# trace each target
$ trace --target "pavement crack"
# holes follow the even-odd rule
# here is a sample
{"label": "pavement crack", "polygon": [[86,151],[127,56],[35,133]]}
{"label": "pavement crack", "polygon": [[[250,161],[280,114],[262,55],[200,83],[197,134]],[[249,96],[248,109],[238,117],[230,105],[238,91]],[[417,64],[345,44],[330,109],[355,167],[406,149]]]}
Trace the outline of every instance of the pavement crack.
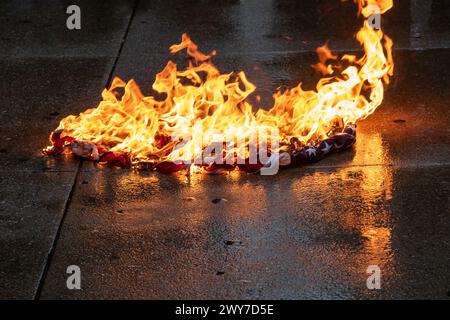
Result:
{"label": "pavement crack", "polygon": [[39,300],[41,296],[44,283],[48,273],[56,248],[62,229],[74,192],[76,188],[78,179],[81,172],[81,168],[83,163],[83,159],[79,161],[77,169],[75,172],[71,188],[64,204],[63,212],[54,238],[51,246],[44,263],[45,263],[44,268],[39,279],[38,285],[34,295],[34,300]]}
{"label": "pavement crack", "polygon": [[119,48],[109,75],[107,80],[106,87],[110,87],[112,79],[118,62],[121,55],[122,51],[130,30],[139,2],[139,0],[135,0],[130,18],[126,27],[122,38],[120,44]]}
{"label": "pavement crack", "polygon": [[[81,167],[82,169],[83,160],[81,160],[78,165],[76,170],[71,188],[64,204],[64,207],[61,219],[56,232],[52,245],[46,258],[44,268],[39,279],[38,285],[34,295],[34,300],[39,300],[41,297],[44,284],[47,277],[52,260],[55,253],[56,248],[62,229],[74,192],[76,188],[78,179],[81,172],[82,172]],[[116,67],[125,43],[140,0],[136,0],[134,3],[130,18],[123,34],[118,51],[115,58],[106,82],[105,87],[109,87],[111,83]]]}

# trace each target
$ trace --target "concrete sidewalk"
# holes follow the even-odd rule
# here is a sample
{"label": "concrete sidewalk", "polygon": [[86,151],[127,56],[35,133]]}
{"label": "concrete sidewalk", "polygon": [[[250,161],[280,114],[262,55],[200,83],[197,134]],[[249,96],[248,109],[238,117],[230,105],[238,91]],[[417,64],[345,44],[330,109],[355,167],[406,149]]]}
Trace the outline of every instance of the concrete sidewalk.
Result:
{"label": "concrete sidewalk", "polygon": [[[0,33],[1,105],[0,149],[2,158],[0,204],[0,298],[52,299],[59,298],[181,298],[288,299],[311,298],[448,298],[450,287],[450,224],[449,215],[450,173],[450,116],[448,106],[450,99],[450,78],[444,66],[450,61],[450,30],[442,26],[450,17],[445,1],[403,1],[384,17],[385,31],[395,42],[396,73],[382,106],[369,118],[359,123],[357,143],[354,150],[333,156],[317,164],[266,177],[252,175],[206,176],[166,175],[100,168],[73,160],[48,158],[39,154],[49,135],[62,117],[79,112],[97,103],[102,89],[114,74],[125,79],[135,78],[145,93],[170,57],[167,48],[180,40],[181,32],[188,32],[205,52],[217,49],[216,63],[223,72],[244,70],[257,86],[263,105],[270,105],[271,94],[278,86],[292,86],[302,80],[308,89],[318,80],[310,65],[316,62],[314,48],[330,38],[330,47],[343,51],[358,49],[353,35],[360,23],[351,2],[323,1],[318,7],[315,1],[268,0],[264,1],[182,1],[141,1],[136,5],[127,1],[112,1],[107,4],[79,1],[82,12],[82,30],[70,31],[65,28],[65,9],[71,2],[59,1],[51,6],[35,1],[18,6],[12,1],[0,4],[2,29]],[[66,285],[66,267],[77,264],[82,270],[82,290],[67,290]],[[367,267],[374,263],[382,269],[382,289],[373,291],[366,289]],[[237,240],[236,245],[226,245],[229,240]]]}

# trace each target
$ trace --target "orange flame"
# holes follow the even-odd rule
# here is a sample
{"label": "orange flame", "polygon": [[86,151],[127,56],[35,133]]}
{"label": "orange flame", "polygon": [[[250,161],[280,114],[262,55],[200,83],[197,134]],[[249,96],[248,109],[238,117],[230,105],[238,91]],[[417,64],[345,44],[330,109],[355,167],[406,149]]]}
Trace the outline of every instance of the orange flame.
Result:
{"label": "orange flame", "polygon": [[[352,55],[342,55],[339,63],[348,67],[339,72],[326,62],[330,59],[339,59],[325,46],[318,49],[320,63],[315,66],[328,76],[319,81],[315,91],[304,91],[300,84],[290,90],[274,93],[274,106],[268,110],[259,109],[255,113],[246,98],[257,89],[247,78],[244,72],[223,74],[211,63],[212,53],[208,55],[201,53],[196,44],[184,33],[181,43],[169,47],[172,54],[184,49],[193,59],[185,70],[179,70],[176,64],[169,61],[164,69],[156,75],[152,88],[166,97],[161,101],[152,96],[144,96],[133,79],[126,83],[118,78],[114,79],[110,88],[103,91],[102,100],[96,108],[89,109],[77,116],[72,115],[63,119],[58,128],[63,130],[63,135],[71,136],[77,140],[89,142],[117,153],[127,153],[133,162],[176,160],[192,160],[199,156],[204,148],[214,143],[240,140],[251,141],[260,128],[277,130],[281,135],[267,137],[279,140],[281,146],[286,145],[294,138],[303,145],[324,139],[336,133],[336,128],[365,118],[376,110],[383,100],[384,88],[393,72],[392,41],[379,30],[372,29],[367,20],[355,36],[364,48],[364,56],[360,58]],[[392,6],[392,0],[357,0],[360,12],[367,18],[371,14],[370,7],[376,5],[382,14]],[[170,142],[161,144],[160,136],[171,137]],[[245,148],[236,148],[232,151],[238,154],[245,154]],[[117,88],[124,88],[124,93],[119,99],[116,92]]]}

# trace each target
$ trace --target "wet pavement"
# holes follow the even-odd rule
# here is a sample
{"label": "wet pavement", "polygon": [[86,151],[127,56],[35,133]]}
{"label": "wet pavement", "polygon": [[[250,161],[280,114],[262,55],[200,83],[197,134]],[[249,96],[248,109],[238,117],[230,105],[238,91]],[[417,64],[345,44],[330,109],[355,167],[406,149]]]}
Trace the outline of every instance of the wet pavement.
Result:
{"label": "wet pavement", "polygon": [[[67,1],[55,1],[53,5],[28,0],[17,6],[13,1],[0,4],[2,10],[0,38],[1,102],[1,126],[0,251],[0,298],[70,298],[214,298],[273,299],[424,298],[447,299],[450,288],[450,221],[449,217],[450,173],[450,113],[450,78],[445,66],[450,60],[449,6],[443,1],[403,1],[384,17],[385,29],[395,43],[396,74],[379,109],[358,125],[358,139],[354,150],[330,157],[316,164],[282,172],[276,176],[241,175],[234,173],[226,176],[178,175],[173,176],[108,169],[70,159],[43,157],[39,152],[62,117],[95,105],[112,73],[126,79],[135,78],[146,93],[155,74],[162,69],[169,58],[168,45],[179,41],[181,32],[188,32],[204,51],[217,50],[216,63],[223,72],[243,70],[258,87],[257,93],[262,96],[260,107],[271,106],[271,94],[278,86],[293,86],[301,80],[311,89],[318,78],[309,66],[316,61],[314,49],[329,39],[330,46],[341,51],[358,49],[352,36],[359,24],[352,4],[329,0],[313,1],[230,1],[219,4],[215,1],[114,1],[103,4],[79,1],[83,14],[81,31],[68,31],[65,27]],[[82,270],[82,290],[68,290],[66,286],[66,267],[77,264]],[[376,264],[382,269],[382,290],[368,290],[366,268]]]}

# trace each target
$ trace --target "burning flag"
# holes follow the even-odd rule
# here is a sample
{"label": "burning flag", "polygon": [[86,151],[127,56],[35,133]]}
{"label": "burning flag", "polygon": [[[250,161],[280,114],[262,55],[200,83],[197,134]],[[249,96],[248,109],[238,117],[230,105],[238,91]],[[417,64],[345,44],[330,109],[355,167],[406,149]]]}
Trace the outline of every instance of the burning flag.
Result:
{"label": "burning flag", "polygon": [[[73,115],[64,118],[50,137],[51,145],[43,151],[47,154],[69,153],[86,159],[116,166],[154,169],[168,174],[186,168],[202,168],[207,172],[239,169],[248,172],[256,172],[275,164],[284,167],[295,166],[320,160],[332,153],[346,149],[354,144],[356,137],[356,122],[372,114],[383,100],[384,88],[393,72],[392,41],[383,32],[371,27],[369,20],[375,12],[381,14],[392,8],[392,0],[355,0],[359,6],[359,11],[365,18],[362,28],[355,35],[365,51],[361,58],[348,54],[338,57],[325,46],[318,48],[320,62],[314,67],[325,75],[317,84],[316,90],[304,91],[300,84],[293,88],[274,93],[274,106],[268,110],[260,109],[255,112],[247,99],[256,89],[243,72],[223,74],[210,62],[215,52],[208,54],[201,53],[196,44],[184,33],[181,43],[170,46],[172,54],[186,49],[190,59],[186,69],[181,69],[171,60],[157,76],[152,86],[164,99],[143,95],[133,79],[126,83],[118,78],[114,79],[110,88],[103,91],[102,100],[96,108],[89,109],[77,116]],[[116,89],[123,89],[124,93],[119,97]]]}

